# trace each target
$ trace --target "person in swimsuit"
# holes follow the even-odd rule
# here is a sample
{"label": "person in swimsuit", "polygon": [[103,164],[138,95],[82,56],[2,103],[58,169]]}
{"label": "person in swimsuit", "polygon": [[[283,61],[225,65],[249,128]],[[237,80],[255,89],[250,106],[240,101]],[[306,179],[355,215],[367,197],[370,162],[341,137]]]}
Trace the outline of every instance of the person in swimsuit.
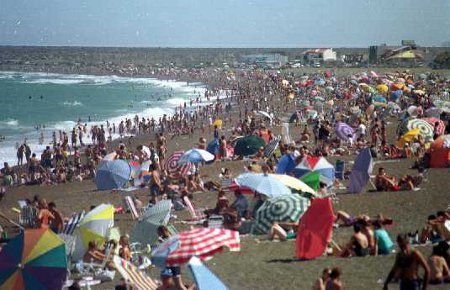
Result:
{"label": "person in swimsuit", "polygon": [[343,289],[342,281],[341,281],[340,277],[342,273],[341,269],[338,267],[336,267],[332,269],[330,274],[330,278],[327,280],[325,290],[339,290]]}
{"label": "person in swimsuit", "polygon": [[[385,281],[383,289],[388,289],[388,285],[397,272],[400,279],[400,290],[419,290],[421,289],[426,290],[429,282],[430,271],[427,262],[420,252],[414,249],[412,249],[407,234],[398,235],[397,240],[400,250],[400,251],[397,255],[395,262]],[[424,275],[423,280],[420,280],[419,275],[419,265],[424,269]]]}
{"label": "person in swimsuit", "polygon": [[354,233],[346,247],[341,254],[342,257],[354,256],[361,257],[367,256],[369,253],[369,242],[367,238],[361,231],[361,227],[359,224],[355,224],[353,225]]}

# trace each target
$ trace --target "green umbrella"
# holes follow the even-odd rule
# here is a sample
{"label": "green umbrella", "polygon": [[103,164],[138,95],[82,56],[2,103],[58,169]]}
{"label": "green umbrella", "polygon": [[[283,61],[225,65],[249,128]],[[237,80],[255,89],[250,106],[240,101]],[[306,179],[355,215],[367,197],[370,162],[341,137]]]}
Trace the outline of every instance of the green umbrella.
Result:
{"label": "green umbrella", "polygon": [[235,155],[243,156],[247,156],[254,155],[261,147],[265,148],[265,141],[261,138],[257,136],[253,135],[249,136],[239,139],[236,143],[234,150]]}
{"label": "green umbrella", "polygon": [[302,181],[317,192],[319,188],[320,182],[320,175],[321,175],[319,171],[312,171],[307,174],[301,177],[300,180]]}
{"label": "green umbrella", "polygon": [[309,199],[300,196],[295,194],[290,195],[285,195],[272,199],[266,201],[258,210],[256,214],[256,226],[261,232],[266,233],[270,230],[274,222],[298,222],[300,218],[310,205]]}
{"label": "green umbrella", "polygon": [[172,204],[170,200],[162,200],[147,210],[144,214],[142,218],[135,226],[131,234],[131,242],[138,242],[144,245],[153,245],[156,241],[158,237],[157,230],[159,226],[163,225],[167,225],[170,217],[170,212]]}

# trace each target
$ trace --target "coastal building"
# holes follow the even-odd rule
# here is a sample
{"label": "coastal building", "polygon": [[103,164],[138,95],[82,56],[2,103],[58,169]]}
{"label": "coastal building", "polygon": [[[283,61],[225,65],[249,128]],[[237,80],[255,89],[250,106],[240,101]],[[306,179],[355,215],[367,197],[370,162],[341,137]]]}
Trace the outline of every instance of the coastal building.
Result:
{"label": "coastal building", "polygon": [[305,63],[313,65],[330,61],[336,61],[337,59],[337,53],[331,47],[330,49],[324,48],[320,48],[316,49],[311,49],[304,52],[303,51],[303,56]]}
{"label": "coastal building", "polygon": [[242,61],[248,64],[252,64],[257,65],[263,67],[277,68],[286,65],[288,62],[288,57],[285,55],[278,53],[266,53],[264,54],[253,54],[245,55],[241,56]]}

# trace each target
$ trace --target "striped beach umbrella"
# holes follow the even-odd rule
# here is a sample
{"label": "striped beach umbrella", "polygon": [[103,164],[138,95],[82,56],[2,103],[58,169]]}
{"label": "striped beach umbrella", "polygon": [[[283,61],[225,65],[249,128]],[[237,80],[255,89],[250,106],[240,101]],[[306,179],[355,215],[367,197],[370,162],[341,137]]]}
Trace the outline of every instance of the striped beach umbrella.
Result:
{"label": "striped beach umbrella", "polygon": [[146,210],[140,221],[136,224],[131,234],[131,242],[138,242],[144,245],[153,245],[158,237],[157,228],[162,225],[166,226],[169,221],[172,204],[171,200],[162,200],[150,208]]}
{"label": "striped beach umbrella", "polygon": [[206,150],[194,148],[185,152],[180,158],[177,163],[181,165],[188,163],[192,163],[197,164],[203,162],[209,162],[214,160],[215,156]]}
{"label": "striped beach umbrella", "polygon": [[258,210],[256,214],[256,226],[261,232],[266,233],[270,230],[274,222],[298,222],[300,218],[307,209],[310,203],[309,199],[300,196],[295,194],[291,194],[272,199],[265,202]]}
{"label": "striped beach umbrella", "polygon": [[441,120],[437,118],[433,117],[427,117],[429,118],[425,118],[421,119],[424,120],[432,126],[433,126],[435,133],[439,135],[443,135],[445,132],[445,127],[446,129],[445,123]]}
{"label": "striped beach umbrella", "polygon": [[407,133],[409,131],[416,128],[420,130],[420,135],[426,139],[427,140],[432,140],[433,138],[434,133],[434,129],[432,125],[431,125],[426,121],[422,119],[409,118],[411,119],[407,119],[400,123],[397,129],[397,134],[399,135],[403,135]]}
{"label": "striped beach umbrella", "polygon": [[66,280],[67,272],[67,266],[66,251],[64,241],[49,229],[31,229],[21,233],[6,244],[0,253],[0,289],[12,289],[16,290],[27,289],[37,289],[60,290]]}
{"label": "striped beach umbrella", "polygon": [[181,166],[178,162],[181,157],[184,153],[184,151],[175,151],[172,155],[167,158],[164,166],[167,171],[171,174],[176,174],[183,175],[187,174],[192,167],[193,165],[190,163],[186,163],[182,165]]}
{"label": "striped beach umbrella", "polygon": [[152,263],[161,268],[165,268],[167,266],[177,266],[187,263],[193,256],[197,256],[199,259],[203,260],[213,256],[214,254],[222,252],[225,247],[232,251],[240,251],[240,243],[239,232],[225,229],[203,228],[199,228],[186,232],[182,232],[172,237],[159,245],[152,253]]}
{"label": "striped beach umbrella", "polygon": [[118,256],[114,256],[113,261],[116,269],[117,269],[128,285],[133,287],[133,289],[142,290],[157,290],[158,286],[151,278],[141,271],[130,262],[123,259]]}
{"label": "striped beach umbrella", "polygon": [[101,204],[86,214],[82,220],[80,221],[79,226],[76,231],[77,240],[75,245],[74,260],[78,260],[82,258],[88,247],[89,242],[94,241],[101,245],[105,242],[105,238],[107,234],[109,229],[114,226],[114,207],[110,204]]}

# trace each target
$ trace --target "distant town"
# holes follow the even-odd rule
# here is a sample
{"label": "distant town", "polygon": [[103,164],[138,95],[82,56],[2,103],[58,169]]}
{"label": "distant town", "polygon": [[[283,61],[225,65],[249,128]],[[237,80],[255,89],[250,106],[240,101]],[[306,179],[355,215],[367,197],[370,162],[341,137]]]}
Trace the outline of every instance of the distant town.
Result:
{"label": "distant town", "polygon": [[43,47],[21,46],[0,46],[0,70],[7,71],[21,71],[75,73],[108,74],[126,75],[130,76],[147,75],[155,68],[162,67],[193,68],[215,67],[230,68],[257,68],[268,69],[310,67],[426,67],[437,68],[450,68],[450,47],[422,47],[416,44],[414,40],[404,40],[397,45],[375,45],[365,48],[127,48],[105,47]]}

